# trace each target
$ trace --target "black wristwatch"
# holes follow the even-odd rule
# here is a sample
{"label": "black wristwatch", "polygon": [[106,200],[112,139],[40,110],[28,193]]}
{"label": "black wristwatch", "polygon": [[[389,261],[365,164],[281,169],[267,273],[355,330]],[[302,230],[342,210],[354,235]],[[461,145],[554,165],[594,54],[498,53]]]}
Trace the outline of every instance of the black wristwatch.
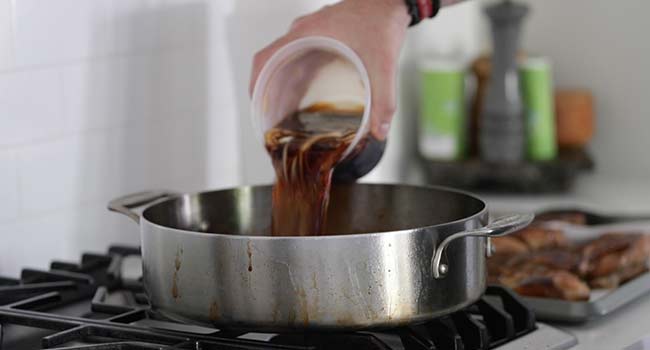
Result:
{"label": "black wristwatch", "polygon": [[412,26],[420,22],[421,20],[434,17],[438,12],[440,8],[440,0],[405,0],[409,14],[411,15],[412,20],[409,26]]}

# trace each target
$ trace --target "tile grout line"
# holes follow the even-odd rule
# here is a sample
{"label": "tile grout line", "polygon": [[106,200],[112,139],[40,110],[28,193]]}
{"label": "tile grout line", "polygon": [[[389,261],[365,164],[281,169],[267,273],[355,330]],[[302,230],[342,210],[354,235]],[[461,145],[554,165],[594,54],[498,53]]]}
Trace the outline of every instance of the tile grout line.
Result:
{"label": "tile grout line", "polygon": [[[0,145],[0,151],[6,151],[19,150],[36,146],[45,145],[54,142],[65,140],[70,138],[88,136],[97,135],[109,132],[131,130],[131,127],[138,127],[145,126],[149,129],[155,129],[170,125],[174,121],[168,122],[159,122],[151,124],[152,119],[148,118],[144,118],[134,122],[129,122],[103,127],[96,127],[71,131],[66,131],[58,133],[55,135],[47,136],[33,139],[29,141],[12,144]],[[166,120],[172,118],[163,118]],[[207,119],[210,116],[206,116]]]}
{"label": "tile grout line", "polygon": [[[92,63],[102,63],[113,62],[118,59],[141,58],[154,57],[159,58],[163,55],[178,54],[185,54],[188,52],[183,49],[190,49],[195,48],[207,52],[216,49],[209,46],[187,45],[173,45],[175,46],[163,47],[157,49],[149,50],[144,49],[100,55],[92,55],[75,59],[54,61],[49,63],[21,65],[17,64],[14,56],[12,59],[12,67],[8,69],[0,69],[0,76],[7,74],[18,73],[27,71],[46,70],[56,68],[76,66]],[[15,49],[11,53],[15,56]],[[12,45],[14,42],[12,35]]]}

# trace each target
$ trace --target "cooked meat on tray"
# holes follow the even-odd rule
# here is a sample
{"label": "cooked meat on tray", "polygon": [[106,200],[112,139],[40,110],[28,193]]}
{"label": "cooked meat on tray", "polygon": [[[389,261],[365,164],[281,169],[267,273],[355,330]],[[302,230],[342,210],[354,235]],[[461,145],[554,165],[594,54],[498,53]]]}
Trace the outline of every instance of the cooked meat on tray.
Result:
{"label": "cooked meat on tray", "polygon": [[500,283],[512,289],[522,295],[537,297],[556,298],[567,300],[576,301],[589,300],[590,290],[586,283],[574,274],[563,270],[550,269],[541,265],[536,265],[532,263],[525,264],[502,274],[498,279]]}
{"label": "cooked meat on tray", "polygon": [[594,288],[613,288],[627,281],[648,270],[650,255],[650,236],[638,233],[610,233],[604,235],[581,248],[581,261],[579,267],[579,272]]}
{"label": "cooked meat on tray", "polygon": [[569,245],[567,238],[562,231],[544,228],[540,226],[531,226],[511,235],[514,237],[519,239],[528,246],[530,250],[534,251],[553,248],[566,247]]}
{"label": "cooked meat on tray", "polygon": [[506,268],[515,269],[525,265],[540,266],[550,269],[555,269],[576,272],[580,261],[580,255],[574,251],[566,249],[557,249],[534,252],[529,254],[521,254],[516,256],[512,256],[506,264]]}
{"label": "cooked meat on tray", "polygon": [[650,235],[638,233],[606,233],[590,242],[572,245],[562,231],[550,229],[537,225],[522,230],[512,235],[491,239],[496,252],[488,261],[489,282],[502,284],[511,288],[521,295],[537,297],[555,298],[576,301],[589,299],[590,288],[614,288],[650,269]]}
{"label": "cooked meat on tray", "polygon": [[641,265],[631,265],[623,269],[623,271],[599,277],[595,277],[587,281],[591,287],[595,289],[611,289],[616,288],[622,284],[647,271],[648,271],[648,267]]}
{"label": "cooked meat on tray", "polygon": [[526,253],[530,252],[528,246],[522,241],[516,237],[510,236],[504,236],[491,239],[496,254],[501,255],[513,255]]}

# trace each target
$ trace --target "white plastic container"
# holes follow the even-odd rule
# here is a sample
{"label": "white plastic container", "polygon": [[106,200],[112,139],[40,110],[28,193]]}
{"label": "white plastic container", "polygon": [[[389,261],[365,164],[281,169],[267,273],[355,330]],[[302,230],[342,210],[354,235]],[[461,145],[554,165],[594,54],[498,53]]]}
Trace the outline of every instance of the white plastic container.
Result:
{"label": "white plastic container", "polygon": [[[271,128],[275,126],[284,118],[315,103],[327,103],[345,109],[363,106],[363,114],[360,119],[357,133],[350,145],[343,154],[343,161],[337,169],[351,163],[349,158],[361,156],[361,152],[351,153],[363,138],[367,136],[370,130],[371,96],[370,80],[366,69],[360,58],[351,48],[333,38],[313,36],[295,40],[276,51],[262,68],[254,87],[252,99],[252,118],[260,140],[264,140],[264,134]],[[380,153],[370,170],[382,156]],[[356,177],[361,172],[356,171]],[[376,146],[373,152],[377,153]]]}

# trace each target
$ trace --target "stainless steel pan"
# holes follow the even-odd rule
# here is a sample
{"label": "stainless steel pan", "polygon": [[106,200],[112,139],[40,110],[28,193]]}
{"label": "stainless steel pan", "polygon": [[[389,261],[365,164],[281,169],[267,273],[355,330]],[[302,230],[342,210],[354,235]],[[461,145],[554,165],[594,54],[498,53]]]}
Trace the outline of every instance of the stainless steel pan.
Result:
{"label": "stainless steel pan", "polygon": [[[313,328],[345,329],[390,326],[420,321],[455,311],[476,301],[484,291],[486,284],[486,237],[504,234],[527,225],[532,219],[532,215],[515,216],[496,221],[487,226],[488,214],[485,203],[472,195],[448,189],[393,185],[354,184],[333,186],[326,232],[333,235],[306,237],[269,237],[271,201],[271,186],[247,187],[218,191],[178,195],[167,192],[145,192],[116,199],[109,204],[109,209],[125,214],[140,224],[142,245],[144,285],[153,309],[167,317],[181,321],[274,330]],[[132,208],[149,205],[139,216]]]}

